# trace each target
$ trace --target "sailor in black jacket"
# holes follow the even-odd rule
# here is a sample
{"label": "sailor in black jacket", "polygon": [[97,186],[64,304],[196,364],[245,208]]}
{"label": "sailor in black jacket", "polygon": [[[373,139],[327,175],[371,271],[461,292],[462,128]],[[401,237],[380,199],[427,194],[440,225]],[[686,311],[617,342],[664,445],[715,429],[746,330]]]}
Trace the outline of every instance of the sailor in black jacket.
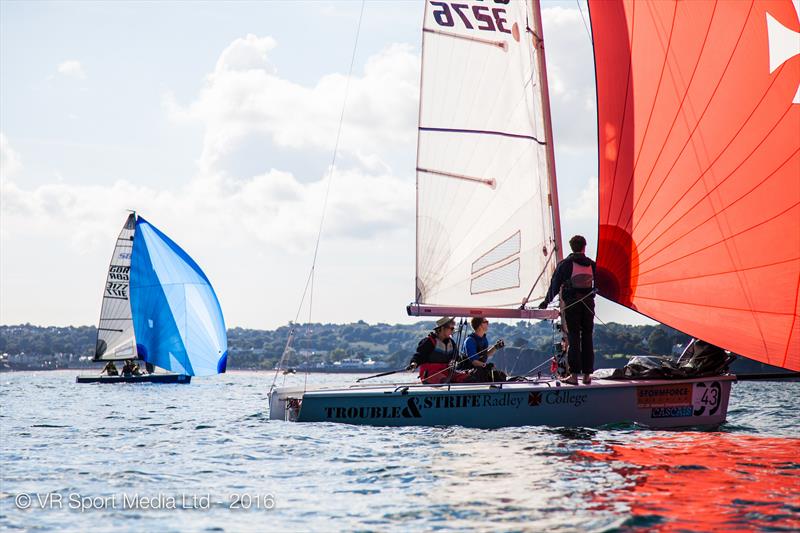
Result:
{"label": "sailor in black jacket", "polygon": [[544,310],[558,293],[565,307],[564,314],[569,344],[568,355],[568,363],[570,374],[564,381],[571,384],[577,384],[577,375],[583,372],[583,384],[591,384],[591,375],[594,370],[593,331],[594,307],[594,280],[596,272],[596,263],[585,255],[586,239],[578,234],[568,241],[573,252],[558,264],[545,299],[540,303],[539,308]]}

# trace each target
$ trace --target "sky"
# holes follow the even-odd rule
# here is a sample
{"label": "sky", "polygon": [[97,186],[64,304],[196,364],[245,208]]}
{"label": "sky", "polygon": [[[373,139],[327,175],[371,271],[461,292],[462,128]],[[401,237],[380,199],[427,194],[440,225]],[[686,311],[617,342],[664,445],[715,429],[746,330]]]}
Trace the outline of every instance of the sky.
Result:
{"label": "sky", "polygon": [[[201,266],[215,288],[229,327],[272,329],[296,318],[314,252],[359,18],[360,1],[246,2],[22,2],[2,0],[0,4],[0,324],[87,325],[96,323],[113,242],[131,208],[178,242]],[[364,9],[315,272],[312,303],[302,306],[299,321],[330,322],[409,323],[404,308],[414,297],[414,175],[419,86],[422,1],[368,1]],[[596,110],[592,52],[585,4],[544,1],[542,6],[564,243],[576,232],[587,236],[590,254],[595,248],[597,208]],[[611,302],[600,302],[596,314],[602,322],[653,323]]]}

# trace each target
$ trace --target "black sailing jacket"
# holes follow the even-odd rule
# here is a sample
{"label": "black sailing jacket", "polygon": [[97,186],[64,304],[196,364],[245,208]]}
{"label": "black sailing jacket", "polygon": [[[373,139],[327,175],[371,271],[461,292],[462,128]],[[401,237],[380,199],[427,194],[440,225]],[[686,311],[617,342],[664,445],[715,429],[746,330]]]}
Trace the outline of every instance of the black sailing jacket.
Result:
{"label": "black sailing jacket", "polygon": [[[583,266],[587,266],[591,265],[594,279],[596,280],[596,266],[595,262],[582,253],[572,253],[560,262],[557,266],[544,302],[548,304],[559,294],[559,290],[563,287],[562,298],[567,305],[587,295],[592,290],[571,288],[570,280],[572,276],[573,262]],[[593,300],[594,294],[586,299]]]}

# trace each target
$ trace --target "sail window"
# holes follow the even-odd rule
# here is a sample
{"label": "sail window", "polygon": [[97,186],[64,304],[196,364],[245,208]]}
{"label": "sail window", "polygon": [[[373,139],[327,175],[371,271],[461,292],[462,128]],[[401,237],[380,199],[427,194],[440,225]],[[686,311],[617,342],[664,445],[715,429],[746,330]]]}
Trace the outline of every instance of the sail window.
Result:
{"label": "sail window", "polygon": [[511,262],[498,267],[472,279],[470,288],[472,294],[477,294],[497,291],[520,287],[520,260],[516,259]]}
{"label": "sail window", "polygon": [[471,274],[474,274],[492,265],[494,265],[520,252],[521,246],[521,231],[517,232],[484,254],[472,264]]}

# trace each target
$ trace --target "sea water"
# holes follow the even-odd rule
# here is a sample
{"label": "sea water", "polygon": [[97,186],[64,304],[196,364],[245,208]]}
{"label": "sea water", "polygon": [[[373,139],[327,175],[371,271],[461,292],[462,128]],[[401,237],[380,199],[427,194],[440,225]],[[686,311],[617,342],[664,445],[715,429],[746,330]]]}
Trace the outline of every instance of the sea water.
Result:
{"label": "sea water", "polygon": [[[324,423],[302,424],[268,420],[267,393],[273,373],[235,372],[209,378],[195,378],[190,385],[117,384],[75,384],[76,371],[0,373],[0,529],[50,530],[211,531],[458,530],[559,531],[800,530],[800,383],[744,382],[733,386],[727,423],[716,431],[657,431],[631,427],[580,429],[534,427],[482,430],[454,427],[379,428]],[[293,383],[352,383],[354,375],[291,376]]]}

